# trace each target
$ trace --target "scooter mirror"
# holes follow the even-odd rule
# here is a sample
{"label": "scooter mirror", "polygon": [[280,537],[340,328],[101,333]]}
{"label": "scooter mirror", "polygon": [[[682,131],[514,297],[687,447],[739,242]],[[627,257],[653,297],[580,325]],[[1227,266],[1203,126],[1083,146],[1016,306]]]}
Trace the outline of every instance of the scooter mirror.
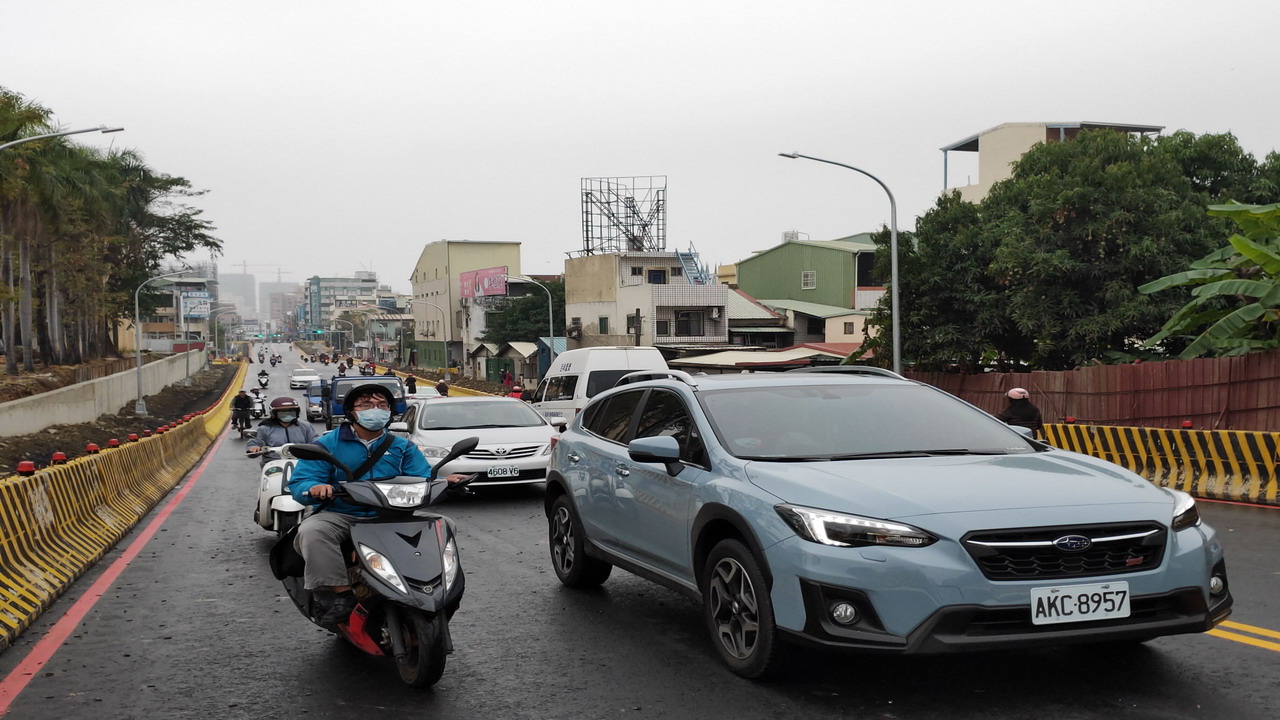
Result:
{"label": "scooter mirror", "polygon": [[442,468],[449,462],[474,450],[479,444],[479,437],[469,437],[461,440],[454,444],[444,458],[432,466],[432,478],[440,477]]}

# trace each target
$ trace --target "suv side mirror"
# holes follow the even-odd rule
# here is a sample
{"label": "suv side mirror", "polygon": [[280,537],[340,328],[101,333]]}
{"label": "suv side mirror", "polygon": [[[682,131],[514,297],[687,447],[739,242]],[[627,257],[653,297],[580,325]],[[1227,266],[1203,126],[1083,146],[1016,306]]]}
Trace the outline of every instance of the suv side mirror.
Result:
{"label": "suv side mirror", "polygon": [[633,439],[628,445],[628,455],[633,461],[645,463],[660,463],[665,464],[668,474],[675,477],[684,469],[684,465],[680,462],[680,448],[676,438],[668,436],[655,436]]}

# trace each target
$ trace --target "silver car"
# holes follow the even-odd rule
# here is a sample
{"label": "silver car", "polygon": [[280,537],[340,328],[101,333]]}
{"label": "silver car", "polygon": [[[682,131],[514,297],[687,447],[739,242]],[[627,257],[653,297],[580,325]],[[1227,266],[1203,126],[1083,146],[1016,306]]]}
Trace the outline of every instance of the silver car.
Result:
{"label": "silver car", "polygon": [[290,376],[289,385],[291,389],[307,389],[311,382],[316,382],[322,379],[316,370],[308,368],[299,368],[292,371]]}
{"label": "silver car", "polygon": [[410,399],[404,416],[388,428],[393,432],[405,436],[418,446],[428,461],[434,464],[459,440],[474,436],[479,437],[479,445],[468,454],[451,462],[448,469],[452,473],[478,473],[471,486],[528,484],[544,482],[551,450],[559,432],[525,402],[511,398],[491,397],[434,397],[425,399]]}

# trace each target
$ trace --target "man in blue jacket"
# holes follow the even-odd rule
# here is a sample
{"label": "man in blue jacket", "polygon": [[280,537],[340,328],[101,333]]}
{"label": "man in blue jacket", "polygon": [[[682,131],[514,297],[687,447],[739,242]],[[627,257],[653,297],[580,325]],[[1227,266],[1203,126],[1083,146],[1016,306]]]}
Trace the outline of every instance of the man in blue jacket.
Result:
{"label": "man in blue jacket", "polygon": [[[339,469],[323,461],[298,460],[288,485],[292,497],[303,505],[323,506],[303,521],[298,530],[295,545],[305,561],[304,582],[307,589],[312,590],[324,611],[318,621],[324,627],[335,630],[356,606],[340,545],[350,536],[351,526],[361,518],[376,515],[374,511],[334,497],[335,484],[346,479]],[[391,436],[385,430],[390,421],[394,398],[387,387],[369,384],[359,386],[348,393],[343,405],[344,414],[349,421],[321,437],[317,442],[353,471],[359,469],[388,438],[390,443],[372,468],[356,477],[356,481],[395,476],[430,476],[431,468],[417,447],[403,437]],[[454,483],[466,476],[458,475],[447,478]]]}

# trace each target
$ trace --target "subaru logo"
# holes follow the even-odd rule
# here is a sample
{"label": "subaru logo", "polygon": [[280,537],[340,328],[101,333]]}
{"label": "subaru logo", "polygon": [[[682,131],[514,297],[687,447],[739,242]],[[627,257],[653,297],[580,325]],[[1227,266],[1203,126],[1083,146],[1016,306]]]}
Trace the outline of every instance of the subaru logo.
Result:
{"label": "subaru logo", "polygon": [[495,455],[504,455],[508,453],[508,449],[504,447],[498,447],[493,450]]}
{"label": "subaru logo", "polygon": [[1053,541],[1054,546],[1066,552],[1080,552],[1086,550],[1092,546],[1092,541],[1087,537],[1080,535],[1068,535],[1059,538]]}

